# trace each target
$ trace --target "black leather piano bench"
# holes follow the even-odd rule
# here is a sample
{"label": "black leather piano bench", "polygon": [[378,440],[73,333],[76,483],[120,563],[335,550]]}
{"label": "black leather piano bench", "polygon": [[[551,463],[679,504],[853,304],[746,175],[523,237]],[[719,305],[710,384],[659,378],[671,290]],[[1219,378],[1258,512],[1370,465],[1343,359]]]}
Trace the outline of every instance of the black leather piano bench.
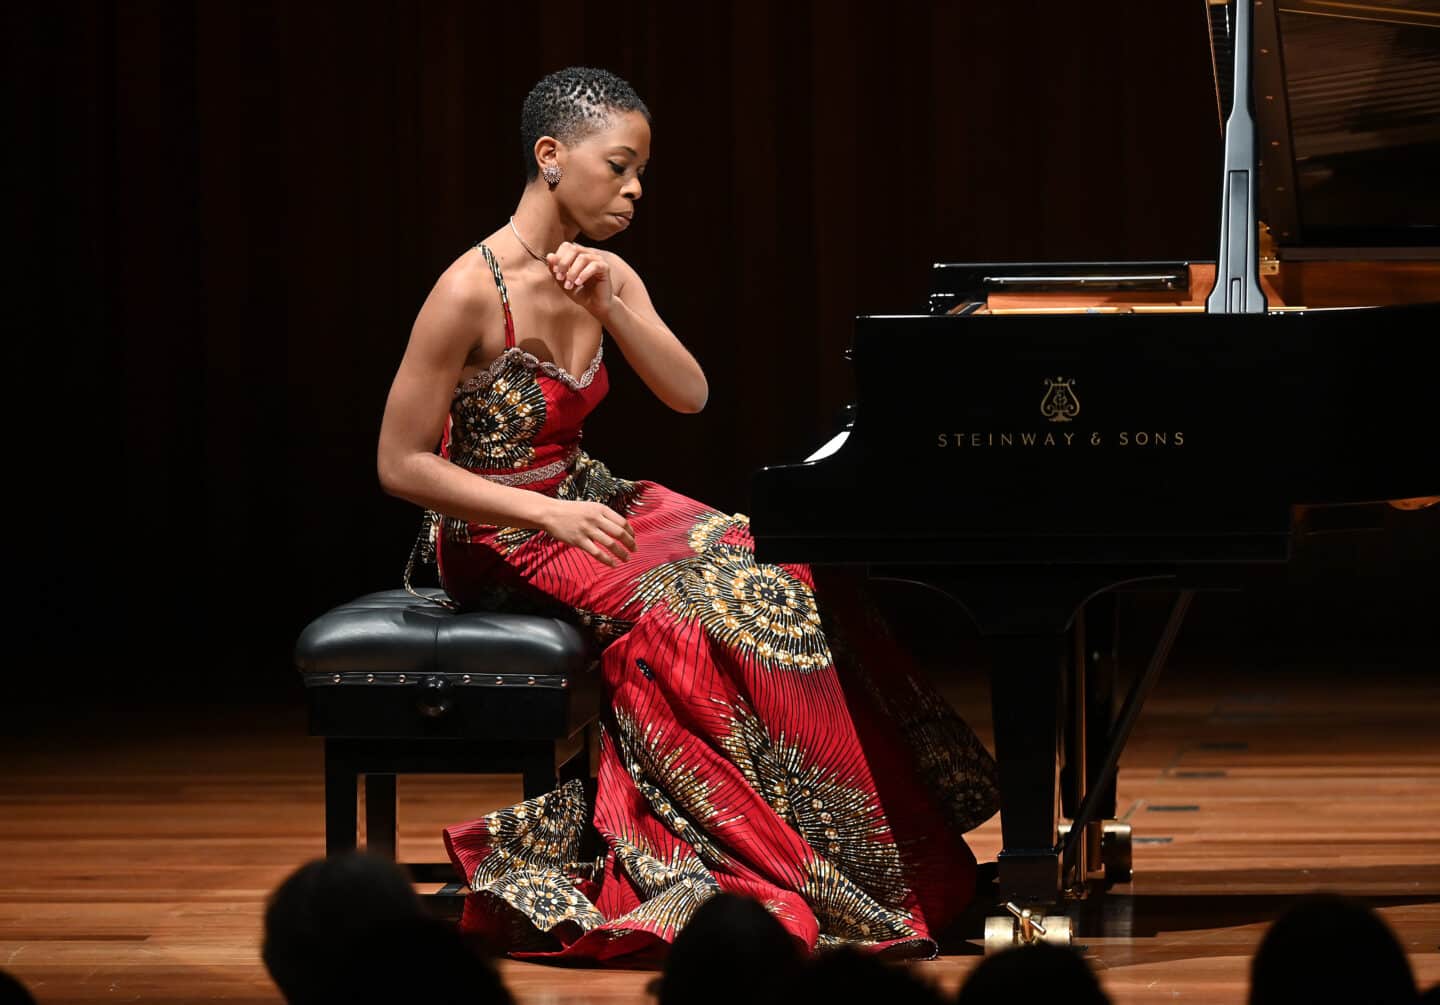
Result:
{"label": "black leather piano bench", "polygon": [[[418,599],[402,589],[364,595],[311,621],[298,638],[294,656],[308,696],[310,735],[325,738],[325,826],[327,855],[356,849],[358,778],[365,778],[366,849],[395,859],[398,774],[520,774],[526,799],[551,790],[560,778],[589,777],[591,743],[602,694],[594,647],[575,626],[556,618],[509,612],[460,612]],[[451,864],[406,864],[416,883],[454,881]],[[441,590],[419,590],[428,597],[445,597]]]}

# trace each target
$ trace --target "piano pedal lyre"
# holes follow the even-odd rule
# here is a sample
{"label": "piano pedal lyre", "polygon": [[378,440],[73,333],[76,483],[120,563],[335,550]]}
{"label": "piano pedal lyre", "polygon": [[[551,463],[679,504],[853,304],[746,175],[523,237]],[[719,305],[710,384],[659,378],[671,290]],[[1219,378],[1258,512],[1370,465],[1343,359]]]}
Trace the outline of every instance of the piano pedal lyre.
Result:
{"label": "piano pedal lyre", "polygon": [[[1132,882],[1133,876],[1133,829],[1129,823],[1111,819],[1096,823],[1102,825],[1098,862],[1092,854],[1086,868],[1087,878],[1102,879],[1105,887]],[[1071,825],[1070,821],[1061,821],[1058,827],[1058,839],[1063,842],[1070,831]]]}
{"label": "piano pedal lyre", "polygon": [[1062,915],[1041,915],[1028,908],[1022,908],[1012,902],[1004,904],[1007,914],[988,917],[985,926],[984,947],[986,954],[994,954],[1009,948],[1041,942],[1067,946],[1072,943],[1072,923],[1069,917]]}

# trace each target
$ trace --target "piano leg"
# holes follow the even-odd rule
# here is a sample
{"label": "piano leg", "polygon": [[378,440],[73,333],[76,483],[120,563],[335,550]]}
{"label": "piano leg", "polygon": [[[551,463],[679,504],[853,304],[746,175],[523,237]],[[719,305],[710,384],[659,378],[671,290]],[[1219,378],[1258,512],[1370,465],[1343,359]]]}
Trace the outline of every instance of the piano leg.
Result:
{"label": "piano leg", "polygon": [[1002,804],[1002,849],[998,857],[1000,902],[1007,913],[987,917],[984,938],[986,953],[1000,952],[1013,945],[1041,941],[1069,946],[1072,938],[1072,921],[1067,915],[1046,913],[1046,909],[1063,901],[1062,862],[1058,839],[1058,755],[1064,683],[1070,640],[1063,634],[999,635],[987,638],[991,661],[995,739]]}
{"label": "piano leg", "polygon": [[[1002,851],[998,859],[1001,901],[1031,906],[1058,904],[1068,884],[1059,848],[1060,826],[1055,797],[1060,779],[1058,737],[1065,737],[1064,810],[1072,818],[1086,795],[1101,782],[1100,773],[1115,736],[1115,596],[1103,593],[1089,601],[1069,634],[993,635],[987,639],[992,669],[992,705],[1002,804]],[[1112,820],[1116,810],[1114,786],[1099,795],[1099,808],[1090,834],[1075,847],[1077,882],[1104,868],[1111,881],[1121,881],[1122,863],[1128,872],[1128,856],[1119,854],[1128,843]]]}
{"label": "piano leg", "polygon": [[998,863],[1001,900],[1029,906],[1056,904],[1061,897],[1061,874],[1057,840],[1058,739],[1061,726],[1061,683],[1068,660],[1066,635],[998,635],[986,639],[991,659],[992,705],[1002,807],[1002,849]]}

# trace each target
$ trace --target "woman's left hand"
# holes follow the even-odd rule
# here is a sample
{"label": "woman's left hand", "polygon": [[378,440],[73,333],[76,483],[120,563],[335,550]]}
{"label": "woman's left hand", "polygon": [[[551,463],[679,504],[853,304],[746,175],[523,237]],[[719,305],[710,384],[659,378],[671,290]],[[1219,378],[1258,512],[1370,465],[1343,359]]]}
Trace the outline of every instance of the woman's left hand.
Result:
{"label": "woman's left hand", "polygon": [[570,242],[565,242],[554,252],[547,254],[546,260],[556,280],[572,300],[604,323],[608,317],[613,303],[613,290],[610,265],[597,250]]}

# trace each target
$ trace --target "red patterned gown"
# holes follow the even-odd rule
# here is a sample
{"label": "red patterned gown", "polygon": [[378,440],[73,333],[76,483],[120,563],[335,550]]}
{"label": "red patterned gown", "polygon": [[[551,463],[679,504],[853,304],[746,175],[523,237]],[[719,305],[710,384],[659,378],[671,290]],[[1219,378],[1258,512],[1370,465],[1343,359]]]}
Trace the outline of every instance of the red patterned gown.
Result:
{"label": "red patterned gown", "polygon": [[[494,606],[498,594],[544,596],[604,646],[600,665],[607,696],[593,809],[580,782],[445,830],[446,846],[471,889],[461,925],[497,940],[514,954],[591,961],[652,958],[665,949],[699,904],[720,890],[756,897],[808,949],[845,943],[911,955],[934,955],[933,933],[956,916],[974,894],[975,861],[960,835],[996,811],[993,761],[970,730],[922,679],[870,610],[846,597],[818,595],[808,566],[756,564],[746,515],[723,513],[653,482],[619,478],[580,448],[583,421],[609,389],[602,348],[578,378],[518,348],[500,264],[482,243],[504,306],[507,347],[489,368],[456,387],[441,453],[481,476],[564,499],[601,501],[629,519],[637,544],[630,560],[613,569],[542,531],[486,525],[429,514],[442,586],[462,606]],[[603,845],[600,856],[581,862],[582,838],[592,821]]]}

